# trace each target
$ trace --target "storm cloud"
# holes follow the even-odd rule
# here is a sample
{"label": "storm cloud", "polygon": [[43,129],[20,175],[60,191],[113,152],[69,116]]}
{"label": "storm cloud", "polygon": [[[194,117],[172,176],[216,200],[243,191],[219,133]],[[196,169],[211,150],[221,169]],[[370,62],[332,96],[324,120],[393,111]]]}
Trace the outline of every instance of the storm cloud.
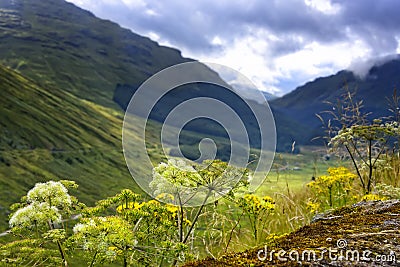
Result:
{"label": "storm cloud", "polygon": [[321,75],[326,75],[350,66],[359,60],[385,56],[399,52],[400,30],[400,17],[397,12],[400,8],[400,1],[392,0],[363,0],[347,1],[311,0],[269,1],[260,0],[248,1],[209,0],[193,1],[171,0],[165,1],[151,0],[69,0],[77,5],[89,10],[99,17],[110,19],[140,34],[148,36],[161,44],[173,46],[183,51],[184,55],[202,60],[226,64],[241,71],[256,83],[261,89],[280,94],[293,89],[293,84],[298,84]]}

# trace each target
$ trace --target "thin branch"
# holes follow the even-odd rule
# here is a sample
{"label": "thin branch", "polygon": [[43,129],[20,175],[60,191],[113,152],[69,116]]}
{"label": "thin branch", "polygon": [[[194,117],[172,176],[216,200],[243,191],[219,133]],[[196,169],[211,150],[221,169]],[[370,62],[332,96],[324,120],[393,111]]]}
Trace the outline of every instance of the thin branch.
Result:
{"label": "thin branch", "polygon": [[243,216],[244,212],[244,210],[243,210],[236,223],[234,227],[231,229],[228,241],[225,248],[224,253],[227,253],[227,250],[232,239],[233,235],[233,233],[236,228],[240,223],[241,217]]}
{"label": "thin branch", "polygon": [[365,184],[363,180],[357,164],[348,146],[346,144],[345,147],[347,150],[352,160],[354,166],[362,184],[364,191],[365,189]]}

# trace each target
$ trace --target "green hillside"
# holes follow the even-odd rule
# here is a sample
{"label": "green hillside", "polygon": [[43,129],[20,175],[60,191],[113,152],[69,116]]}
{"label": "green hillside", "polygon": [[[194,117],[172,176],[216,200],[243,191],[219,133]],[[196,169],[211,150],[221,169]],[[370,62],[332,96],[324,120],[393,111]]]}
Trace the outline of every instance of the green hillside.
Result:
{"label": "green hillside", "polygon": [[78,96],[106,106],[116,107],[112,100],[114,90],[117,83],[137,84],[142,82],[153,74],[168,66],[189,61],[188,59],[183,58],[178,50],[161,46],[147,38],[138,35],[110,21],[99,19],[89,12],[81,9],[63,0],[43,0],[39,1],[23,0],[14,1],[0,0],[0,62],[5,65],[17,70],[43,85],[51,85],[73,93]]}
{"label": "green hillside", "polygon": [[[5,67],[0,66],[0,89],[2,97],[0,99],[0,166],[0,206],[1,229],[4,229],[7,218],[5,215],[10,204],[16,201],[30,188],[37,182],[52,179],[69,179],[76,180],[80,185],[78,196],[83,202],[90,203],[113,194],[124,188],[129,188],[138,191],[136,186],[126,166],[122,151],[121,137],[122,113],[87,101],[79,99],[71,94],[57,88],[44,88],[39,86],[34,82]],[[133,143],[142,139],[132,131],[131,139]],[[146,155],[137,155],[138,167]],[[150,143],[152,137],[148,136]]]}
{"label": "green hillside", "polygon": [[[16,1],[0,0],[0,63],[13,69],[30,78],[42,86],[51,88],[56,87],[72,94],[80,99],[85,99],[102,106],[109,107],[119,111],[120,109],[115,102],[115,90],[118,84],[129,84],[138,86],[145,80],[157,72],[171,65],[191,61],[182,57],[179,50],[162,46],[146,37],[139,36],[127,29],[122,28],[116,23],[98,18],[91,13],[63,0],[46,0],[38,1],[20,0]],[[117,100],[127,103],[133,95],[123,90]],[[191,134],[186,134],[185,138],[190,141],[184,144],[186,147],[193,144],[198,145],[197,138],[193,139]],[[205,67],[206,75],[216,76],[218,74]],[[189,148],[191,154],[196,153]]]}

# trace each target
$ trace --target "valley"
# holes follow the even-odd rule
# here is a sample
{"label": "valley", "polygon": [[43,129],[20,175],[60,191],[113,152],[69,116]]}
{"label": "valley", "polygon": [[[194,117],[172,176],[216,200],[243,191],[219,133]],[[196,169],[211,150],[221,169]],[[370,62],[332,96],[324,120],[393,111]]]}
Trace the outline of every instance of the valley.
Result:
{"label": "valley", "polygon": [[[263,144],[259,122],[248,102],[258,111],[268,112],[252,92],[247,92],[248,100],[242,99],[234,84],[228,84],[218,72],[202,64],[201,75],[217,80],[220,85],[195,82],[174,88],[155,103],[148,120],[140,115],[126,112],[133,95],[146,80],[163,69],[179,64],[197,61],[183,56],[180,50],[163,45],[63,0],[0,0],[0,233],[8,233],[0,237],[0,264],[49,266],[69,262],[74,266],[174,266],[208,257],[207,262],[216,262],[227,253],[234,253],[257,247],[269,242],[278,247],[285,242],[287,233],[293,233],[313,220],[314,216],[363,201],[384,201],[399,197],[399,100],[397,91],[400,81],[400,55],[395,55],[371,67],[363,78],[347,69],[310,81],[279,97],[263,92],[272,112],[276,129],[276,150],[259,151]],[[162,133],[169,115],[177,106],[190,100],[203,97],[217,100],[229,107],[241,121],[248,137],[243,143],[233,140],[222,123],[203,117],[188,121],[179,132],[179,147],[162,143]],[[211,161],[195,162],[201,155],[201,144],[204,139],[213,140],[217,156]],[[245,166],[227,166],[234,145],[248,153]],[[56,186],[55,192],[64,196],[64,203],[55,195],[31,197],[30,192],[44,184]],[[41,213],[29,225],[30,216],[22,216],[20,225],[10,223],[10,219],[30,209]],[[137,179],[152,181],[146,187],[161,193],[151,197],[136,183]],[[254,174],[260,161],[274,158],[271,169]],[[195,206],[187,205],[180,197],[199,198],[207,196]],[[255,180],[263,182],[256,191],[249,189],[249,184]],[[206,205],[212,194],[223,197]],[[232,177],[238,178],[233,187],[226,187]],[[334,130],[327,135],[323,122]],[[148,94],[157,94],[159,88],[150,88]],[[163,133],[167,136],[173,136],[171,128]],[[123,142],[129,143],[129,152],[123,147]],[[181,154],[192,161],[182,161]],[[268,157],[261,158],[262,152],[268,153]],[[130,129],[123,135],[123,126]],[[128,168],[127,163],[134,164],[134,168]],[[229,180],[220,181],[227,174]],[[246,254],[243,259],[253,261]]]}

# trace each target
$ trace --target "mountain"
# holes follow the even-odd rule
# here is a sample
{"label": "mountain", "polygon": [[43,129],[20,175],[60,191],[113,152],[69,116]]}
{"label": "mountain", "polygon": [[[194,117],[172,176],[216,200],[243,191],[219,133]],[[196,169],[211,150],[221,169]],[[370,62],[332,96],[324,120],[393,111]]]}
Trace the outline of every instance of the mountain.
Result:
{"label": "mountain", "polygon": [[[55,87],[71,93],[79,98],[88,100],[97,104],[119,110],[119,106],[125,109],[135,89],[152,75],[161,70],[172,65],[193,61],[192,59],[183,58],[179,50],[162,46],[148,38],[140,36],[110,21],[99,19],[89,12],[81,9],[63,0],[44,0],[40,1],[22,0],[0,0],[0,63],[13,69],[32,79],[42,86]],[[208,127],[209,123],[202,123],[194,128],[189,127],[188,130],[206,129],[206,133],[215,136],[223,135],[220,130],[215,131],[215,125]],[[205,67],[203,75],[207,75],[227,86],[217,73]],[[198,141],[201,137],[192,138],[193,133],[182,137],[189,143],[197,148]]]}
{"label": "mountain", "polygon": [[[250,143],[252,147],[260,147],[261,140],[257,122],[252,110],[248,106],[237,94],[230,90],[216,85],[201,83],[197,83],[180,86],[169,92],[165,95],[155,104],[149,117],[159,122],[164,122],[169,114],[180,104],[191,99],[205,97],[218,100],[228,105],[240,118],[250,136]],[[203,138],[217,136],[225,138],[229,138],[228,134],[223,126],[213,120],[202,118],[198,118],[187,123],[184,128],[185,129],[199,134],[199,138]],[[127,85],[118,85],[115,92],[114,99],[125,111],[131,97],[136,91],[138,87]],[[187,139],[183,145],[194,142],[197,144],[199,140]],[[200,107],[210,109],[213,107]],[[192,113],[194,111],[192,106]],[[198,113],[200,115],[201,109]],[[229,150],[230,148],[225,148]]]}
{"label": "mountain", "polygon": [[279,98],[277,96],[268,92],[262,91],[263,94],[266,100],[269,101]]}
{"label": "mountain", "polygon": [[[322,145],[321,137],[325,134],[321,122],[316,115],[332,109],[328,102],[335,103],[339,99],[343,98],[343,94],[348,90],[355,93],[355,101],[363,100],[363,109],[366,113],[370,112],[369,119],[391,115],[388,101],[393,95],[394,90],[400,84],[400,57],[397,56],[383,63],[379,62],[371,68],[366,76],[362,78],[347,70],[343,70],[331,76],[321,77],[300,86],[290,93],[279,98],[267,99],[275,118],[277,133],[277,150],[287,152],[298,152],[298,146],[292,151],[294,142],[298,145]],[[236,110],[247,124],[245,124],[252,139],[251,143],[253,147],[259,147],[258,130],[248,111],[242,107],[237,99],[232,98],[223,90],[215,90],[211,87],[201,89],[193,87],[179,90],[173,96],[169,97],[169,103],[161,104],[156,107],[156,115],[151,118],[161,122],[173,106],[187,99],[205,94],[218,99],[222,94],[231,107],[236,105]],[[197,124],[192,124],[187,128],[191,131],[226,137],[217,127],[207,127],[208,123],[204,122]],[[248,90],[244,94],[246,98],[256,102],[260,101],[253,92]],[[124,108],[116,96],[123,86],[117,87],[114,98]],[[134,86],[129,89],[125,88],[131,97],[136,87]],[[125,95],[124,99],[131,99]]]}
{"label": "mountain", "polygon": [[[254,89],[254,85],[250,85],[235,83],[229,83],[233,88],[236,92],[238,92],[246,99],[253,100],[257,102],[261,103],[266,100],[270,101],[279,97],[276,96],[268,92],[259,90],[258,89]],[[260,91],[262,91],[261,92],[265,99],[260,99]]]}
{"label": "mountain", "polygon": [[54,86],[72,93],[80,97],[105,106],[116,107],[112,99],[115,87],[117,83],[138,84],[142,82],[153,74],[171,65],[191,61],[182,57],[179,50],[161,46],[147,38],[138,35],[110,21],[99,19],[91,13],[63,0],[43,0],[39,1],[25,0],[0,0],[0,63],[19,71],[28,77],[44,85]]}
{"label": "mountain", "polygon": [[370,119],[391,115],[389,108],[388,98],[392,98],[394,89],[399,87],[400,83],[400,57],[373,66],[369,71],[365,78],[360,78],[352,72],[344,70],[330,76],[318,78],[299,87],[290,93],[280,98],[271,101],[270,104],[274,113],[280,113],[286,121],[281,120],[277,116],[278,136],[285,134],[282,128],[289,128],[288,123],[300,123],[303,127],[296,130],[296,141],[301,144],[312,144],[311,139],[323,135],[322,124],[315,114],[317,114],[333,108],[325,102],[330,102],[334,103],[341,98],[347,89],[355,93],[355,101],[363,100],[363,110],[366,112],[371,112]]}
{"label": "mountain", "polygon": [[[109,21],[97,18],[91,13],[62,0],[43,0],[39,1],[23,0],[0,0],[0,63],[20,73],[36,84],[40,88],[46,88],[51,92],[57,89],[80,100],[85,100],[99,108],[109,108],[108,112],[121,114],[121,108],[125,109],[130,98],[141,83],[153,74],[171,65],[193,61],[182,57],[179,50],[161,46],[147,38],[140,36]],[[320,122],[314,114],[330,108],[322,102],[336,100],[342,87],[358,88],[359,97],[365,99],[365,109],[373,111],[376,116],[384,113],[385,96],[390,96],[399,73],[398,59],[373,68],[364,81],[350,72],[343,71],[331,76],[317,79],[298,88],[289,94],[270,101],[271,108],[275,116],[278,134],[278,150],[283,151],[290,151],[295,140],[297,144],[309,144],[312,138],[321,134]],[[248,128],[253,147],[259,147],[259,133],[252,115],[242,102],[234,96],[212,86],[196,85],[178,88],[157,105],[152,115],[152,119],[162,122],[172,107],[186,99],[198,96],[224,97],[238,112]],[[192,131],[183,133],[181,144],[187,148],[187,153],[196,156],[198,142],[202,137],[216,136],[225,140],[219,146],[221,159],[229,152],[226,133],[221,127],[206,120],[200,120],[187,125],[186,130]],[[26,147],[37,141],[34,136],[28,135],[24,137]],[[207,68],[208,76],[219,76],[213,71]],[[117,118],[120,128],[122,124],[122,115]],[[50,145],[48,149],[58,149],[58,145]],[[58,140],[66,140],[60,135]],[[36,124],[31,129],[35,130]]]}

